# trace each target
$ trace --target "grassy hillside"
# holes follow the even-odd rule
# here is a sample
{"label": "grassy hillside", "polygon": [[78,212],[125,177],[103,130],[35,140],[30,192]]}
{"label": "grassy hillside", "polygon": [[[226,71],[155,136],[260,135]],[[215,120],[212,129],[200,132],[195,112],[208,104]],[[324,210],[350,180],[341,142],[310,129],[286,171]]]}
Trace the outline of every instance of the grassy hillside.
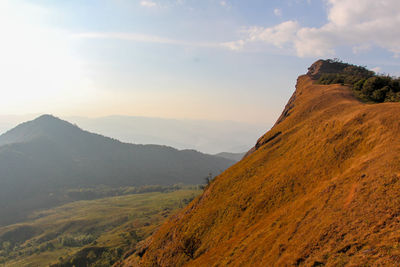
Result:
{"label": "grassy hillside", "polygon": [[187,187],[186,189],[161,193],[157,192],[128,195],[85,201],[78,201],[55,208],[34,213],[29,221],[22,223],[0,228],[0,262],[8,266],[47,266],[52,263],[56,266],[109,266],[119,259],[126,250],[151,234],[159,224],[178,209],[183,207],[201,192],[195,188],[191,189]]}
{"label": "grassy hillside", "polygon": [[145,266],[400,266],[400,260],[400,103],[365,104],[355,98],[349,87],[338,84],[320,85],[307,75],[299,77],[295,92],[274,127],[259,139],[254,149],[242,160],[214,179],[204,192],[176,216],[172,217],[149,239],[142,253],[131,256],[124,264],[128,266],[138,263]]}

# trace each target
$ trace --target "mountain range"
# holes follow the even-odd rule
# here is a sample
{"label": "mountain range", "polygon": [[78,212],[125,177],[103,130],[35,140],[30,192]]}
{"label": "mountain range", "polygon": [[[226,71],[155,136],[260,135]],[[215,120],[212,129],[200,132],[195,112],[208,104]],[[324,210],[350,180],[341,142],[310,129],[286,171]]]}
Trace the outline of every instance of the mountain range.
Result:
{"label": "mountain range", "polygon": [[66,120],[77,124],[84,129],[118,139],[124,142],[143,144],[154,144],[167,145],[179,149],[194,149],[204,153],[213,154],[221,152],[226,152],[241,153],[246,151],[254,145],[254,141],[262,132],[271,127],[271,125],[262,123],[254,124],[230,121],[195,120],[191,119],[174,119],[147,117],[131,116],[116,116],[111,116],[95,118],[75,117],[66,117]]}
{"label": "mountain range", "polygon": [[[91,118],[79,116],[62,116],[61,118],[71,123],[79,125],[80,128],[119,140],[126,143],[167,145],[179,149],[193,149],[204,153],[213,154],[222,152],[239,153],[246,151],[254,145],[254,140],[267,129],[271,127],[271,124],[265,123],[246,123],[231,121],[198,120],[190,119],[177,119],[149,117],[112,115],[110,116]],[[31,114],[29,115],[16,115],[12,116],[0,115],[0,134],[4,133],[10,129],[25,121],[32,120],[41,114]]]}
{"label": "mountain range", "polygon": [[204,154],[193,150],[178,150],[171,147],[158,145],[143,145],[124,143],[114,139],[85,131],[75,125],[50,115],[43,115],[33,120],[21,124],[0,136],[0,224],[7,222],[28,210],[35,208],[41,208],[55,202],[55,193],[64,188],[88,187],[102,185],[114,187],[150,185],[170,185],[179,183],[188,184],[203,184],[206,177],[217,175],[235,162],[222,157]]}

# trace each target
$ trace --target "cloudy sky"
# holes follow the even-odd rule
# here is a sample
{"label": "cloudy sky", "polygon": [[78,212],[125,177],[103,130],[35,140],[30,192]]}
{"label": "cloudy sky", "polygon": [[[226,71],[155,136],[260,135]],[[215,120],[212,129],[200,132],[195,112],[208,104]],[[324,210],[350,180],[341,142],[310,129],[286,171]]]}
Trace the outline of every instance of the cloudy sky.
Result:
{"label": "cloudy sky", "polygon": [[273,123],[293,91],[296,77],[306,72],[308,66],[318,58],[339,58],[345,61],[365,66],[379,72],[400,76],[400,0],[196,0],[94,0],[90,1],[0,0],[0,114],[51,113],[60,116],[76,115],[97,117],[114,114],[177,118],[187,118],[241,121],[255,123]]}

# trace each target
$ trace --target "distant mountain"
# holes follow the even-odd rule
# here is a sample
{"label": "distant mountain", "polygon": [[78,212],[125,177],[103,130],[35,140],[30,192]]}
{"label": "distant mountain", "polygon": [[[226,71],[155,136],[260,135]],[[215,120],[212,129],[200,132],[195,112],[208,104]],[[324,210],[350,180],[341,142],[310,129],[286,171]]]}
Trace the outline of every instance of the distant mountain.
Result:
{"label": "distant mountain", "polygon": [[65,119],[78,125],[82,128],[92,132],[99,133],[125,142],[141,144],[155,144],[166,145],[181,149],[194,149],[206,153],[214,154],[222,151],[238,153],[249,150],[260,135],[272,125],[258,124],[253,124],[230,121],[195,120],[183,119],[171,119],[133,116],[109,116],[97,118],[73,117],[66,117]]}
{"label": "distant mountain", "polygon": [[244,156],[246,153],[247,152],[237,153],[222,152],[214,155],[216,156],[232,160],[236,162],[240,161]]}
{"label": "distant mountain", "polygon": [[[27,206],[40,207],[48,202],[47,195],[52,195],[55,189],[102,185],[115,186],[132,186],[158,184],[167,185],[179,183],[190,184],[204,183],[204,178],[210,173],[217,175],[234,163],[234,161],[215,156],[205,154],[192,150],[178,150],[171,147],[156,145],[139,145],[123,143],[114,139],[85,131],[70,123],[49,115],[44,115],[34,120],[23,123],[11,130],[0,136],[0,224],[6,220],[3,212],[20,207],[12,212],[19,212]],[[42,203],[38,203],[39,195]],[[22,204],[16,206],[17,202]]]}

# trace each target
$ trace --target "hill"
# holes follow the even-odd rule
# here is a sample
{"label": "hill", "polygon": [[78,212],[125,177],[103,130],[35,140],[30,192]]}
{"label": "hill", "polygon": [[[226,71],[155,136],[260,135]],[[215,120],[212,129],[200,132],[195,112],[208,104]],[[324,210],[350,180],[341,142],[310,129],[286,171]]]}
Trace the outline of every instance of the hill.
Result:
{"label": "hill", "polygon": [[201,196],[192,201],[185,209],[160,227],[154,235],[137,247],[137,252],[120,265],[132,266],[222,266],[400,266],[400,139],[400,103],[365,104],[357,99],[349,86],[338,84],[320,85],[309,75],[299,76],[295,91],[273,128],[260,138],[245,158],[214,179]]}
{"label": "hill", "polygon": [[55,205],[62,196],[61,189],[103,185],[115,187],[126,186],[188,184],[202,184],[209,173],[218,174],[231,165],[233,161],[219,157],[205,154],[192,150],[179,150],[165,146],[128,144],[96,134],[85,131],[74,125],[49,115],[44,115],[36,119],[19,125],[13,129],[0,136],[0,224],[12,222],[17,218],[23,216],[27,210]]}

